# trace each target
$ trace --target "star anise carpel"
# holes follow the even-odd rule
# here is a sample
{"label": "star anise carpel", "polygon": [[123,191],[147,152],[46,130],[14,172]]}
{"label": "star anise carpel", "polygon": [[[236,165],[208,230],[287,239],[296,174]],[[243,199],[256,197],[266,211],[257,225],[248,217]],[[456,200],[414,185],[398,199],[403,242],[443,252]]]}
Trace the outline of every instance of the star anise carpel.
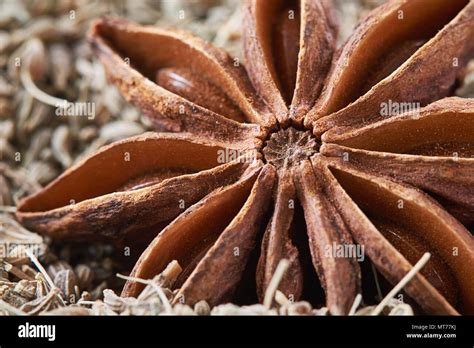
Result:
{"label": "star anise carpel", "polygon": [[[179,30],[137,25],[122,19],[105,18],[95,22],[89,37],[91,46],[124,96],[151,118],[162,133],[148,133],[110,145],[74,166],[36,195],[24,199],[18,207],[17,216],[26,227],[61,240],[109,241],[121,246],[148,244],[132,270],[132,276],[150,279],[175,259],[184,270],[176,284],[179,298],[190,305],[204,299],[213,305],[227,301],[261,301],[280,259],[288,259],[289,267],[278,287],[290,299],[307,299],[327,306],[332,314],[347,314],[359,292],[370,303],[374,285],[370,267],[390,283],[397,283],[427,251],[432,255],[428,265],[407,284],[404,291],[423,313],[437,314],[474,313],[474,240],[468,228],[474,221],[474,100],[451,97],[468,60],[474,56],[474,0],[391,0],[367,15],[341,49],[335,50],[338,27],[331,0],[270,1],[249,0],[244,3],[244,42],[245,64],[200,39]],[[123,289],[122,296],[137,296],[143,287],[129,280]],[[368,261],[361,262],[352,252],[360,247]],[[392,105],[417,106],[409,110],[394,111]]]}

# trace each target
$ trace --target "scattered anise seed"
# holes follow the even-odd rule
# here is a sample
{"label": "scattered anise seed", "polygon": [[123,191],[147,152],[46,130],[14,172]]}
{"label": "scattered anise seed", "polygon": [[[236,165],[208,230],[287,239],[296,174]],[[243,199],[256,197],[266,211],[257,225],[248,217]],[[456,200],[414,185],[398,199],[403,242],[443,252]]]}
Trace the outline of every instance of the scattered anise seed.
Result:
{"label": "scattered anise seed", "polygon": [[58,260],[58,261],[51,263],[47,268],[48,275],[54,280],[57,274],[63,271],[70,270],[72,270],[71,266],[66,262],[61,260]]}
{"label": "scattered anise seed", "polygon": [[3,294],[2,299],[4,301],[8,303],[17,308],[19,308],[27,303],[28,303],[29,299],[25,297],[22,296],[14,290],[13,289],[9,289]]}
{"label": "scattered anise seed", "polygon": [[36,282],[34,281],[22,280],[16,284],[13,290],[19,294],[21,296],[30,300],[34,298],[36,294]]}
{"label": "scattered anise seed", "polygon": [[76,277],[73,271],[68,269],[64,269],[56,273],[54,279],[54,283],[61,291],[64,295],[66,300],[68,300],[75,295]]}

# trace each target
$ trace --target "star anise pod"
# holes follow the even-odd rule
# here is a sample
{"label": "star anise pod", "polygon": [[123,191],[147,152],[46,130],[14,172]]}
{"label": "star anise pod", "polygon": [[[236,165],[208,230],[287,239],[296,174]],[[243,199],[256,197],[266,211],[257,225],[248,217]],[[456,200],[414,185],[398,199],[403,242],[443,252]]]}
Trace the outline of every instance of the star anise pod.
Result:
{"label": "star anise pod", "polygon": [[[426,313],[441,314],[474,313],[474,241],[467,227],[474,222],[474,100],[450,98],[468,60],[474,55],[474,0],[393,0],[374,10],[360,23],[344,46],[336,52],[337,25],[330,0],[273,1],[251,0],[244,4],[244,42],[246,67],[216,47],[179,30],[139,26],[121,19],[102,19],[94,24],[90,36],[91,46],[124,96],[153,119],[159,129],[175,133],[149,133],[110,145],[70,169],[43,190],[19,203],[17,215],[25,226],[58,239],[107,240],[122,245],[149,243],[131,272],[134,277],[151,278],[173,260],[178,260],[184,271],[176,283],[180,299],[191,305],[202,299],[213,305],[255,294],[261,300],[280,259],[288,259],[290,265],[278,288],[290,299],[314,299],[323,287],[327,306],[332,314],[347,314],[358,292],[368,298],[374,281],[366,262],[359,263],[349,247],[360,247],[381,275],[392,284],[398,282],[427,250],[432,256],[427,266],[406,285],[405,292]],[[143,287],[130,281],[123,287],[123,296],[138,295]],[[408,105],[422,106],[399,112]]]}

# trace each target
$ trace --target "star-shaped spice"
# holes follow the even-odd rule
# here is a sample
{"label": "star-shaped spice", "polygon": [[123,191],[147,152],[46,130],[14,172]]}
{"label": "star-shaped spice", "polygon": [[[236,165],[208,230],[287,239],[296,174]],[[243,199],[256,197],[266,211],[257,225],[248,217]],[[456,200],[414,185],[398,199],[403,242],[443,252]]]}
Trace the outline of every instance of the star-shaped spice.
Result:
{"label": "star-shaped spice", "polygon": [[[278,288],[290,299],[324,300],[332,314],[347,314],[357,294],[362,293],[368,302],[374,282],[371,264],[391,283],[397,283],[427,250],[432,255],[428,265],[406,285],[405,291],[425,313],[441,314],[474,313],[474,241],[466,226],[474,223],[474,100],[450,98],[465,65],[474,54],[474,0],[393,0],[378,8],[360,23],[344,46],[335,52],[337,26],[329,0],[273,1],[246,0],[243,23],[246,67],[219,49],[182,31],[139,26],[120,19],[102,19],[95,23],[90,34],[90,44],[125,97],[153,119],[159,129],[173,133],[149,133],[110,145],[70,169],[47,187],[19,204],[17,216],[25,226],[59,240],[74,239],[83,241],[108,240],[122,246],[148,244],[133,269],[132,276],[149,279],[160,272],[173,260],[177,260],[184,270],[177,282],[178,298],[187,303],[261,300],[280,259],[289,259],[289,267]],[[123,290],[123,296],[138,295],[142,288],[138,283],[128,282]]]}

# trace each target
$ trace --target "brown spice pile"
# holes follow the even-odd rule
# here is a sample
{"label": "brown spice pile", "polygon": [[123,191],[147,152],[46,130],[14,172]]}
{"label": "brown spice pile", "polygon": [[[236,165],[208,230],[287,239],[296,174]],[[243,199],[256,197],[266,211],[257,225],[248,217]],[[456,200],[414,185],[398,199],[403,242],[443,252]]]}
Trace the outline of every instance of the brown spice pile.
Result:
{"label": "brown spice pile", "polygon": [[[177,293],[169,290],[181,269],[177,263],[171,263],[163,273],[151,280],[138,298],[120,298],[115,294],[123,286],[123,279],[117,277],[116,273],[126,273],[128,269],[117,253],[108,245],[57,245],[48,239],[26,230],[17,223],[12,214],[19,199],[37,191],[75,162],[106,144],[141,133],[151,128],[148,122],[136,109],[125,102],[114,87],[108,85],[102,66],[95,60],[84,38],[91,21],[98,16],[116,14],[143,24],[171,25],[190,30],[241,58],[239,0],[138,0],[104,1],[80,0],[40,1],[25,0],[21,1],[5,1],[0,4],[0,314],[139,315],[182,314],[186,315],[231,314],[254,314],[285,315],[300,314],[327,315],[327,309],[313,309],[308,302],[291,303],[280,293],[270,291],[268,303],[242,307],[228,304],[212,308],[204,301],[197,303],[193,308],[181,304],[171,307],[170,303]],[[341,42],[345,39],[359,19],[384,0],[337,0],[341,29]],[[55,102],[62,99],[74,102],[92,103],[95,108],[94,118],[57,116]],[[474,65],[472,63],[464,84],[457,95],[474,97]],[[390,299],[385,310],[394,314],[412,314],[411,307]],[[368,314],[375,308],[365,307],[356,314]],[[359,306],[354,303],[354,314]],[[281,275],[275,274],[276,283]],[[26,245],[33,253],[26,252]]]}

